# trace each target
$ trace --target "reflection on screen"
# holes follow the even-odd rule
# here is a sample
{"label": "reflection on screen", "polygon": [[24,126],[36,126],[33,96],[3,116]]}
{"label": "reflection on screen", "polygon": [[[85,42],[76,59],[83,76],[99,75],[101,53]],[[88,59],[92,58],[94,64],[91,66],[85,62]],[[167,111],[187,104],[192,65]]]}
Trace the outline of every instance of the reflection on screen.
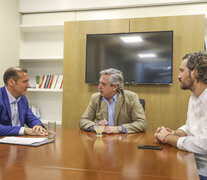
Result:
{"label": "reflection on screen", "polygon": [[107,34],[93,34],[87,35],[86,70],[86,83],[95,83],[95,84],[99,82],[99,72],[104,69],[109,68],[114,68],[118,69],[122,71],[124,75],[125,83],[134,84],[172,84],[172,68],[173,46],[173,31],[161,31],[157,32],[149,32],[129,33]]}

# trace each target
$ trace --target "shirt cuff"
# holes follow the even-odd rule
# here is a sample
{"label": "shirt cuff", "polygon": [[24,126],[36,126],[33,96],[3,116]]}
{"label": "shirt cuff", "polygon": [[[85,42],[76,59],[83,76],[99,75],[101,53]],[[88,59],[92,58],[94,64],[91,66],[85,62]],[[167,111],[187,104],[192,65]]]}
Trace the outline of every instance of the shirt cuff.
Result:
{"label": "shirt cuff", "polygon": [[19,133],[19,135],[24,135],[24,131],[25,127],[21,127]]}
{"label": "shirt cuff", "polygon": [[123,129],[124,134],[125,133],[128,133],[124,125],[122,125]]}
{"label": "shirt cuff", "polygon": [[185,150],[186,150],[184,146],[184,142],[186,138],[187,137],[180,137],[179,139],[178,137],[177,145],[178,149]]}
{"label": "shirt cuff", "polygon": [[186,125],[183,126],[179,128],[178,129],[178,130],[182,130],[183,131],[187,134],[188,134],[188,131]]}
{"label": "shirt cuff", "polygon": [[91,131],[94,132],[93,127],[93,125],[88,128],[90,132]]}

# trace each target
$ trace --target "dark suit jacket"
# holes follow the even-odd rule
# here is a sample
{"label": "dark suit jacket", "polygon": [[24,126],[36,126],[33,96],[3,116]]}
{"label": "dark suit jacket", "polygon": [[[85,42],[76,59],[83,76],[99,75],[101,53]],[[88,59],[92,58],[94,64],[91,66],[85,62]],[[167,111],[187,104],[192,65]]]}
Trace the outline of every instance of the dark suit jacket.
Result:
{"label": "dark suit jacket", "polygon": [[[138,95],[135,93],[130,91],[124,90],[118,94],[117,101],[115,109],[114,118],[114,124],[115,126],[124,125],[128,133],[132,133],[145,131],[147,126],[144,110],[143,110],[142,106],[139,101]],[[108,109],[107,104],[103,99],[100,93],[96,93],[92,95],[89,105],[84,114],[83,114],[79,124],[80,128],[84,130],[88,130],[89,127],[93,125],[95,120],[101,120],[105,119],[108,120]]]}
{"label": "dark suit jacket", "polygon": [[[11,111],[8,97],[5,87],[1,87],[0,90],[0,136],[14,135],[18,135],[19,133],[20,127],[12,126],[11,117]],[[28,105],[28,102],[25,96],[21,96],[21,98],[18,102],[18,106],[20,122],[21,127],[24,127],[24,124],[31,128],[36,125],[38,124],[43,125],[41,121],[36,118],[36,117],[32,112]]]}

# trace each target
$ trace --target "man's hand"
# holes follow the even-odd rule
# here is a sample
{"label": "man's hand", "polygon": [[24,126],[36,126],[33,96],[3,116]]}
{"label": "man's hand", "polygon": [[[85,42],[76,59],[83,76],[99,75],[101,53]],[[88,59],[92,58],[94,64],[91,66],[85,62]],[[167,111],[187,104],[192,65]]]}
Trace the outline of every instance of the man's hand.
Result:
{"label": "man's hand", "polygon": [[157,134],[163,129],[165,128],[163,125],[162,127],[158,127],[155,133],[154,132],[155,140],[156,143],[161,143],[161,141],[157,138]]}
{"label": "man's hand", "polygon": [[155,141],[158,143],[166,143],[176,147],[177,146],[177,142],[179,138],[179,137],[186,136],[185,132],[184,131],[179,129],[175,131],[168,128],[166,128],[162,126],[162,127],[157,128],[157,129],[154,135],[155,137]]}
{"label": "man's hand", "polygon": [[172,135],[172,133],[165,128],[163,128],[159,130],[157,134],[156,132],[155,135],[156,141],[160,142],[165,143],[166,138],[168,135]]}
{"label": "man's hand", "polygon": [[105,120],[101,120],[97,122],[99,123],[97,124],[107,126],[108,125],[108,121],[104,119]]}
{"label": "man's hand", "polygon": [[163,126],[159,127],[158,127],[154,135],[155,137],[155,142],[158,143],[163,142],[163,140],[167,134],[173,134],[174,136],[174,131],[170,129]]}
{"label": "man's hand", "polygon": [[109,134],[113,134],[111,133],[115,134],[113,133],[119,133],[118,128],[118,126],[105,126],[104,131],[102,132]]}
{"label": "man's hand", "polygon": [[163,126],[160,127],[158,127],[155,133],[155,134],[159,133],[162,129],[167,129],[165,130],[173,131],[171,130],[170,129]]}
{"label": "man's hand", "polygon": [[40,125],[36,125],[32,128],[25,128],[24,133],[26,135],[39,135],[44,136],[48,135],[47,131]]}
{"label": "man's hand", "polygon": [[[99,125],[103,126],[107,126],[108,125],[108,121],[104,119],[105,120],[100,120],[100,121],[93,123],[96,124],[97,123]],[[96,131],[94,129],[94,125],[92,127],[93,132],[94,131]]]}
{"label": "man's hand", "polygon": [[32,131],[36,133],[45,134],[45,132],[47,136],[47,132],[45,128],[44,128],[40,125],[35,125],[36,126],[33,126],[32,130],[34,130]]}

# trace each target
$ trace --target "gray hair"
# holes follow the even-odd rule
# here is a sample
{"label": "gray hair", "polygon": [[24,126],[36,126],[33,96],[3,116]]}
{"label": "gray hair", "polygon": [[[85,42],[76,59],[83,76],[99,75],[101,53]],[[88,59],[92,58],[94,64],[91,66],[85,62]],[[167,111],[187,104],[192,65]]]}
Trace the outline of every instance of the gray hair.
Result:
{"label": "gray hair", "polygon": [[119,92],[123,90],[124,88],[124,82],[123,73],[119,70],[112,68],[108,69],[106,69],[102,70],[99,74],[101,75],[108,74],[110,75],[109,79],[109,83],[112,85],[116,85],[117,83],[118,87],[118,90]]}

